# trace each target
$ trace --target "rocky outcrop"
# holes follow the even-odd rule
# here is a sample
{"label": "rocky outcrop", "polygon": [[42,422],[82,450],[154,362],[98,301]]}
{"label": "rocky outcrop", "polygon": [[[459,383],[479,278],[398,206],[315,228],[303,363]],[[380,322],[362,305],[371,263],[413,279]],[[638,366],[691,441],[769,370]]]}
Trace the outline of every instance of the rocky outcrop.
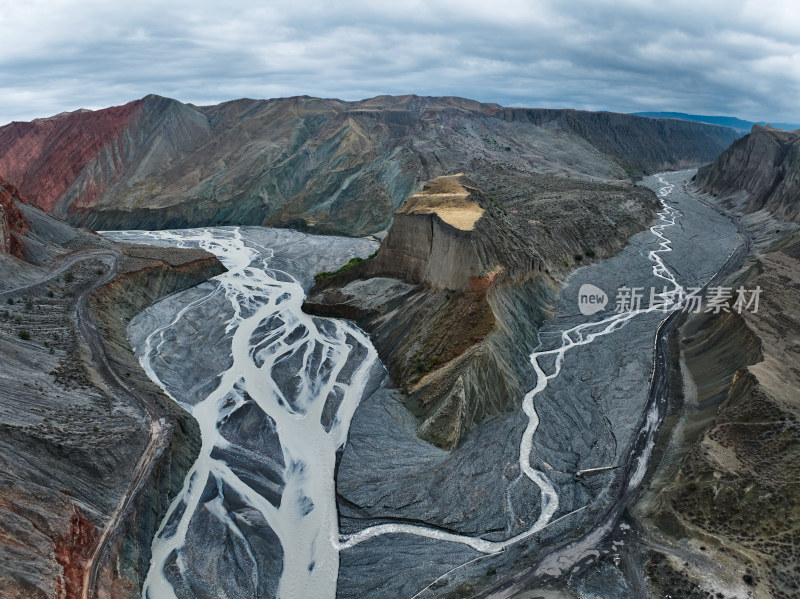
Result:
{"label": "rocky outcrop", "polygon": [[25,217],[15,202],[20,201],[19,194],[16,188],[0,178],[0,252],[6,253],[21,259],[24,259],[24,247],[19,236],[30,228]]}
{"label": "rocky outcrop", "polygon": [[246,99],[200,108],[153,95],[124,106],[93,112],[86,111],[0,127],[0,168],[32,201],[72,223],[99,229],[148,229],[227,224],[285,226],[323,233],[363,235],[388,228],[395,210],[429,178],[464,171],[475,178],[502,172],[557,174],[588,179],[619,179],[656,169],[676,168],[711,161],[737,137],[733,130],[697,123],[655,120],[626,115],[565,110],[505,108],[452,97],[383,96],[355,103],[304,97],[259,101]]}
{"label": "rocky outcrop", "polygon": [[698,170],[695,184],[701,190],[721,198],[732,196],[745,192],[745,197],[740,200],[741,209],[745,212],[754,212],[764,209],[777,218],[800,222],[800,141],[800,130],[791,132],[781,131],[767,126],[755,125],[750,134],[738,140],[712,163]]}
{"label": "rocky outcrop", "polygon": [[610,256],[623,247],[628,237],[646,227],[658,203],[648,190],[542,178],[506,177],[493,185],[488,177],[484,183],[499,195],[487,195],[462,174],[434,179],[396,211],[394,223],[376,256],[318,283],[310,292],[303,309],[317,314],[350,318],[371,333],[373,341],[405,399],[407,407],[420,419],[419,436],[443,448],[452,450],[474,425],[518,407],[525,392],[524,374],[530,348],[535,346],[537,326],[550,314],[558,287],[557,280],[577,262]]}
{"label": "rocky outcrop", "polygon": [[376,257],[360,268],[366,276],[381,276],[401,279],[409,283],[426,285],[438,289],[465,291],[474,286],[477,290],[482,286],[472,279],[492,278],[499,263],[498,249],[505,245],[499,237],[491,238],[486,227],[492,216],[482,223],[486,211],[479,203],[480,191],[462,175],[438,177],[425,185],[422,192],[411,196],[395,213],[394,222]]}

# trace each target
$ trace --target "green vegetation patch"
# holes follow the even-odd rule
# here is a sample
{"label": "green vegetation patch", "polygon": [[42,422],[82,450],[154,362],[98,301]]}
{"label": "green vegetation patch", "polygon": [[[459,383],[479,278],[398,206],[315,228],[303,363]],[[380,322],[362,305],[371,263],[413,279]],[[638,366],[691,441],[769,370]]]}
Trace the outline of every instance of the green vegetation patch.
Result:
{"label": "green vegetation patch", "polygon": [[349,262],[338,269],[334,271],[324,271],[317,274],[314,278],[315,281],[321,281],[352,267],[362,263],[366,260],[375,256],[378,253],[376,252],[366,258],[356,257],[352,258]]}

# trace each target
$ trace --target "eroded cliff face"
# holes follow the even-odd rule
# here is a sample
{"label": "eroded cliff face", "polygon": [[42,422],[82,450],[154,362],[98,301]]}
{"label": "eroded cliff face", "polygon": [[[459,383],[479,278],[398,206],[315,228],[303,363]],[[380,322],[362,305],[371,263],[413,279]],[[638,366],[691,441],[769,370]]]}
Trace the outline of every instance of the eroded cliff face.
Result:
{"label": "eroded cliff face", "polygon": [[476,177],[499,172],[556,174],[588,179],[616,180],[657,169],[676,168],[711,161],[737,137],[733,130],[703,124],[569,110],[516,109],[451,97],[383,96],[355,103],[304,97],[259,101],[246,99],[200,108],[153,95],[124,106],[93,112],[86,111],[0,127],[0,170],[38,205],[74,223],[98,229],[150,229],[227,224],[285,226],[323,233],[363,235],[388,228],[395,210],[428,179],[461,171]]}
{"label": "eroded cliff face", "polygon": [[785,220],[800,222],[800,131],[786,132],[766,126],[755,125],[750,134],[738,140],[712,163],[698,170],[696,184],[698,188],[721,198],[746,192],[740,203],[744,212],[753,212],[764,209],[776,217]]}
{"label": "eroded cliff face", "polygon": [[434,179],[396,211],[394,223],[376,256],[317,284],[311,291],[303,307],[313,313],[351,318],[372,334],[372,339],[406,400],[407,407],[420,419],[418,436],[440,447],[452,450],[475,424],[518,407],[526,390],[520,374],[525,372],[529,352],[536,344],[538,325],[549,315],[559,287],[558,279],[580,261],[609,256],[623,247],[628,237],[646,227],[658,204],[649,190],[546,179],[508,178],[490,188],[508,196],[488,196],[462,174]]}
{"label": "eroded cliff face", "polygon": [[496,246],[488,242],[483,218],[486,211],[480,204],[480,191],[462,175],[439,177],[426,184],[421,192],[413,195],[395,212],[394,223],[376,257],[361,268],[366,276],[381,276],[397,278],[413,284],[421,284],[453,291],[480,290],[484,286],[471,279],[492,278],[499,264],[496,248],[502,246],[500,239],[495,239]]}
{"label": "eroded cliff face", "polygon": [[172,500],[182,487],[186,473],[196,459],[200,443],[200,432],[194,419],[158,389],[140,368],[126,337],[127,326],[132,317],[164,297],[185,290],[225,271],[216,257],[202,250],[163,248],[118,243],[125,258],[119,274],[113,281],[93,293],[91,301],[99,321],[104,328],[109,357],[117,371],[126,373],[126,382],[140,394],[152,397],[155,412],[165,425],[164,447],[152,465],[145,484],[127,513],[123,525],[111,544],[98,575],[97,597],[110,599],[138,597],[150,562],[150,547],[158,527]]}
{"label": "eroded cliff face", "polygon": [[28,230],[29,226],[25,217],[16,204],[20,200],[19,193],[15,187],[0,177],[0,252],[14,256],[20,259],[24,259],[24,247],[18,236]]}

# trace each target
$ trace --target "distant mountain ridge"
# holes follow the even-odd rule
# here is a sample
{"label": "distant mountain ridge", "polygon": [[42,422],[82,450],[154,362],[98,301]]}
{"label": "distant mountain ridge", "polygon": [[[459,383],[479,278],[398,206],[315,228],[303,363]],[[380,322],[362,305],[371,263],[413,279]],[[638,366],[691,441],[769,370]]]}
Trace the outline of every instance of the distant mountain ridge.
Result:
{"label": "distant mountain ridge", "polygon": [[615,180],[646,172],[699,165],[715,159],[738,135],[731,129],[685,121],[644,119],[630,115],[563,110],[510,108],[453,97],[381,96],[357,102],[301,97],[261,100],[242,99],[204,108],[153,95],[122,106],[95,111],[81,111],[0,127],[0,173],[36,205],[74,224],[101,229],[186,227],[229,224],[287,226],[321,233],[364,235],[387,228],[397,207],[428,179],[456,172],[471,174],[504,172],[548,174],[597,180]]}
{"label": "distant mountain ridge", "polygon": [[723,116],[713,116],[697,115],[675,112],[637,112],[632,114],[639,116],[650,118],[674,119],[711,124],[732,128],[745,134],[750,132],[753,126],[757,124],[762,126],[767,125],[777,129],[788,131],[792,131],[800,128],[798,124],[755,122],[743,120],[735,117]]}

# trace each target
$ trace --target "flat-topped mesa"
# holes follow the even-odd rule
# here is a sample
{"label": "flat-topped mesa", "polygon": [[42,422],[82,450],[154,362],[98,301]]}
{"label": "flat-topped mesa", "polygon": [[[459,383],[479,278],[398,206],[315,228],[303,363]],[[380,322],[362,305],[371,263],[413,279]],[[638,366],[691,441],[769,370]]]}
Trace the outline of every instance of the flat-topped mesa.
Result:
{"label": "flat-topped mesa", "polygon": [[471,280],[484,277],[500,266],[486,236],[490,223],[484,221],[485,209],[481,206],[482,194],[462,173],[438,177],[425,184],[422,191],[413,195],[395,212],[393,224],[375,259],[365,264],[364,275],[398,278],[413,284],[425,284],[437,289],[466,290],[470,288]]}
{"label": "flat-topped mesa", "polygon": [[422,192],[410,196],[406,202],[395,214],[407,214],[411,215],[434,214],[446,223],[458,229],[469,231],[474,229],[475,224],[483,215],[485,211],[471,196],[471,192],[464,185],[466,181],[464,175],[460,173],[455,175],[439,177],[424,185]]}
{"label": "flat-topped mesa", "polygon": [[395,212],[393,223],[376,256],[321,279],[310,291],[303,310],[322,316],[351,318],[369,334],[409,410],[420,420],[417,436],[443,449],[454,449],[473,426],[516,408],[533,384],[528,358],[538,341],[535,331],[551,311],[558,283],[553,277],[569,269],[569,262],[611,256],[624,246],[629,236],[648,226],[658,205],[655,195],[641,188],[613,186],[574,180],[504,174],[500,179],[484,178],[480,189],[462,174],[436,177]]}

